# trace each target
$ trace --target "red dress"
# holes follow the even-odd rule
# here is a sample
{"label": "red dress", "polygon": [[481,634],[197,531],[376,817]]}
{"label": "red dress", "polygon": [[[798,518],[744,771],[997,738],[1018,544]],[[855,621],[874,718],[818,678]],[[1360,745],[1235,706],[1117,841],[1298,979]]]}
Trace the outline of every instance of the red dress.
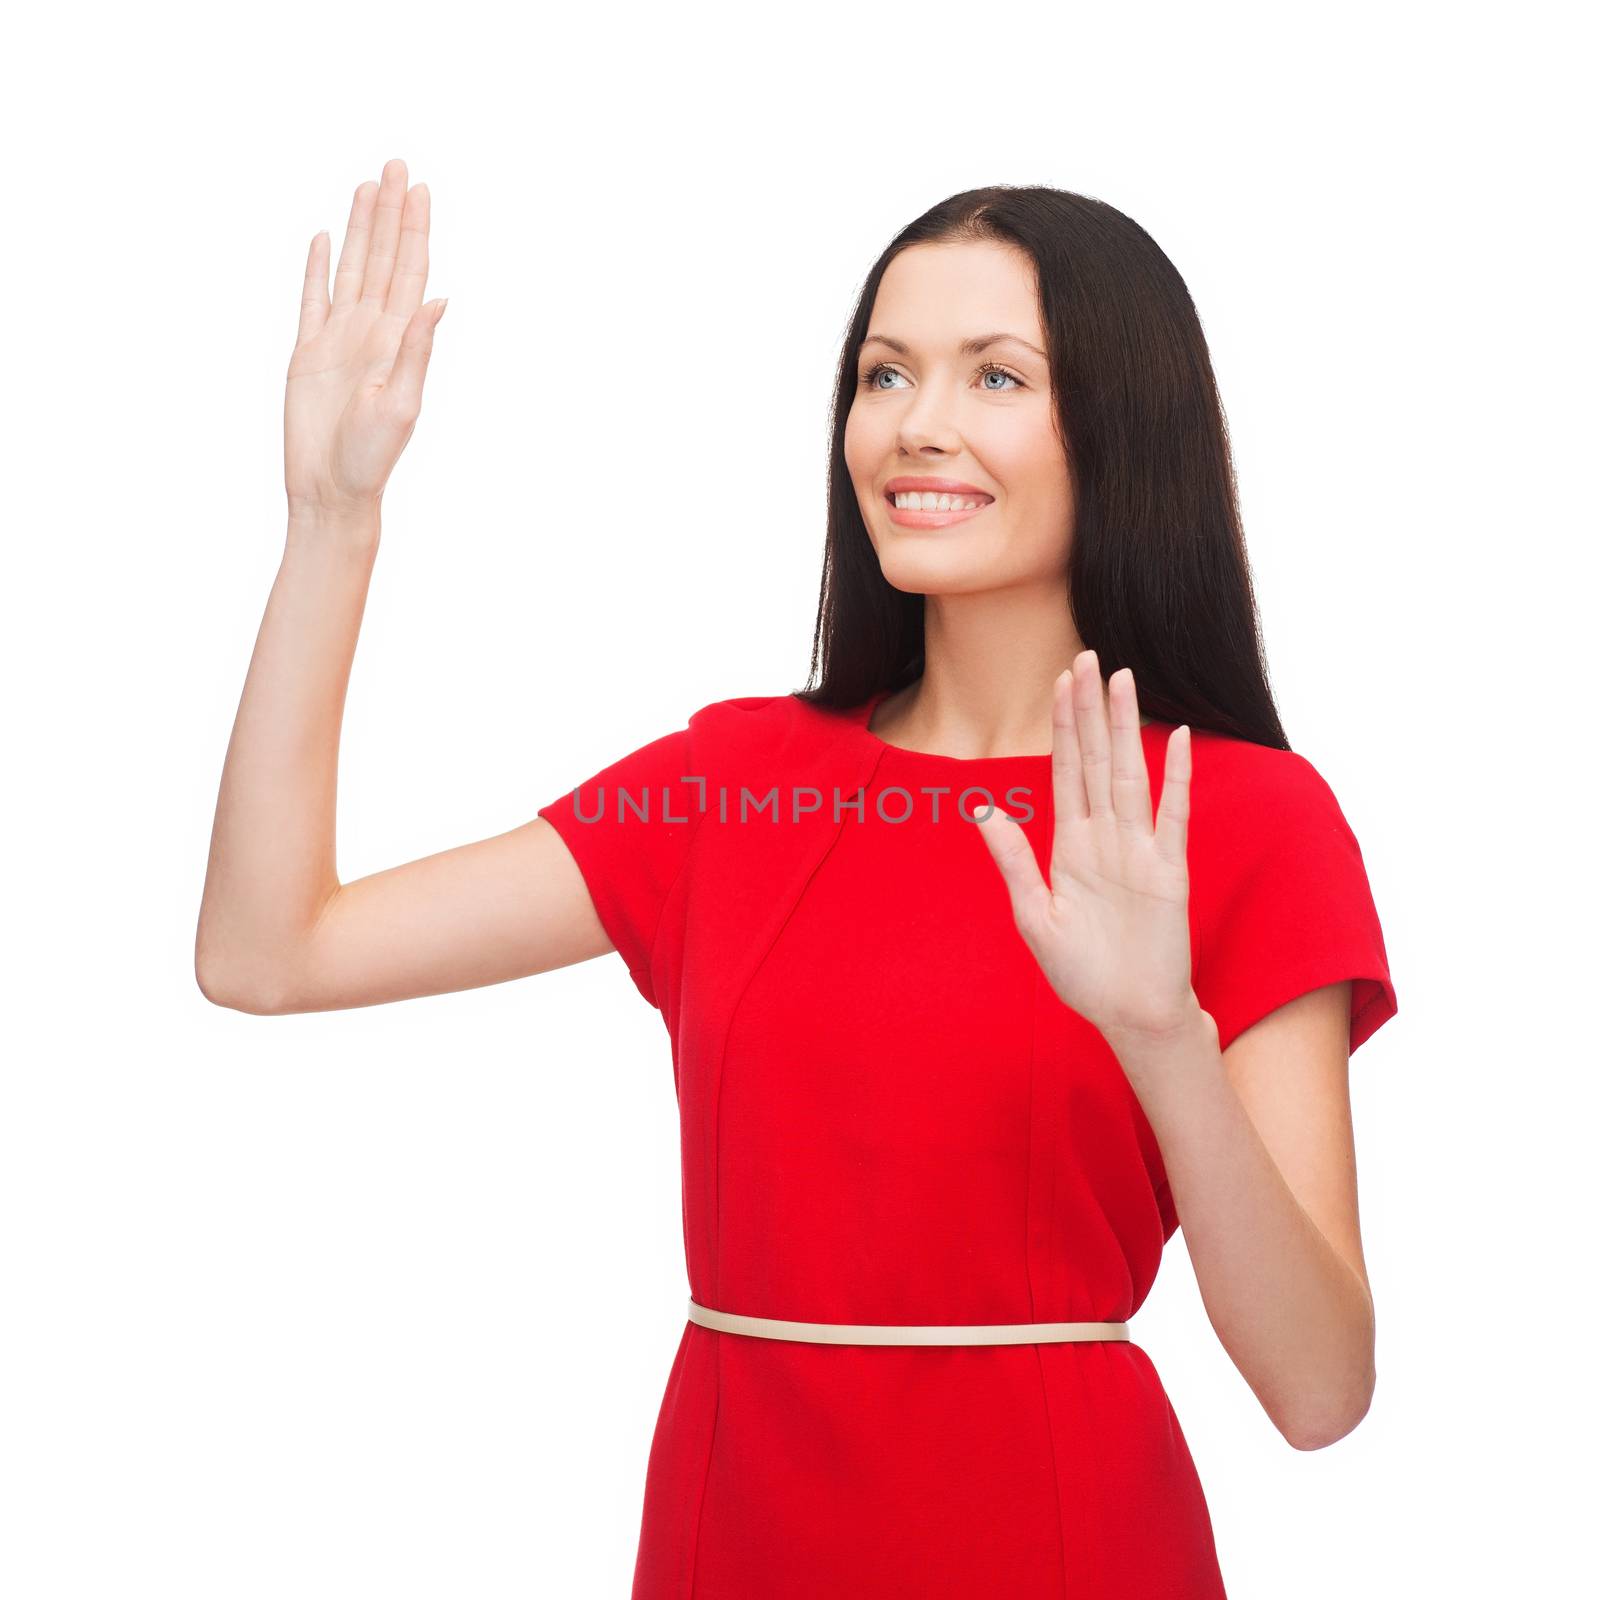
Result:
{"label": "red dress", "polygon": [[[683,1221],[690,1297],[716,1311],[829,1323],[945,1324],[1134,1319],[1177,1223],[1154,1133],[1104,1037],[1056,997],[1015,929],[1004,883],[970,817],[991,798],[1021,820],[1046,871],[1053,809],[1048,755],[960,760],[885,745],[866,726],[880,695],[846,713],[815,708],[789,694],[718,701],[541,809],[573,852],[609,937],[669,1031],[681,1124]],[[1216,1600],[1224,1594],[1206,1501],[1181,1428],[1133,1322],[1131,1341],[951,1347],[826,1345],[717,1332],[685,1320],[651,1446],[632,1600],[975,1600]],[[1194,734],[1189,861],[1194,988],[1227,1044],[1270,1010],[1315,987],[1352,978],[1351,1050],[1397,1011],[1380,928],[1358,845],[1325,781],[1303,756],[1201,731]],[[1143,730],[1154,805],[1159,799],[1168,723]]]}

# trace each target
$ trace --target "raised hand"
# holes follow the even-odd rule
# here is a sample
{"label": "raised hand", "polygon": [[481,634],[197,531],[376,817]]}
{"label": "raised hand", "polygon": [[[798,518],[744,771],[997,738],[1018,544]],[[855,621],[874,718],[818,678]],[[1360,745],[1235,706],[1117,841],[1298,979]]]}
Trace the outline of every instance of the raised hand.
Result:
{"label": "raised hand", "polygon": [[376,509],[389,476],[417,421],[434,329],[445,307],[444,299],[421,304],[428,271],[430,196],[423,183],[406,190],[406,164],[397,158],[386,163],[380,183],[366,181],[356,188],[330,302],[327,283],[330,238],[324,231],[311,241],[297,339],[289,367],[285,405],[285,480],[291,513],[340,514]]}
{"label": "raised hand", "polygon": [[1113,1040],[1158,1039],[1190,1023],[1199,1007],[1192,986],[1188,914],[1187,834],[1191,769],[1190,733],[1186,726],[1168,736],[1160,807],[1154,825],[1133,674],[1125,668],[1113,674],[1103,690],[1096,653],[1084,650],[1054,684],[1052,778],[1054,833],[1048,885],[1041,875],[1031,845],[1018,823],[997,809],[978,823],[1007,885],[1018,930],[1059,998]]}

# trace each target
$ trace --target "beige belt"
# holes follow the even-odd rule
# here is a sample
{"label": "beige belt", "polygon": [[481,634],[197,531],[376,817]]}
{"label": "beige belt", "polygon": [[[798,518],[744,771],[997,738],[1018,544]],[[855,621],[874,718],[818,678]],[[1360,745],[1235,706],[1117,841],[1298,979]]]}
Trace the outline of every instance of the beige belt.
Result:
{"label": "beige belt", "polygon": [[691,1298],[688,1303],[689,1320],[713,1330],[782,1340],[857,1345],[981,1345],[1130,1339],[1127,1322],[1066,1322],[960,1325],[862,1325],[813,1323],[725,1313],[698,1306]]}

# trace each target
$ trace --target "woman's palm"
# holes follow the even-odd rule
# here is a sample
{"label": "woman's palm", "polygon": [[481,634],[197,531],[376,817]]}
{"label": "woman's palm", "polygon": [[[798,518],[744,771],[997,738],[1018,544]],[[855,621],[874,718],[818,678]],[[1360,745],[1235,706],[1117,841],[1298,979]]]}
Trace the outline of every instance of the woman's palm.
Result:
{"label": "woman's palm", "polygon": [[[980,826],[1010,893],[1016,927],[1060,999],[1105,1032],[1157,1034],[1188,1017],[1192,995],[1188,913],[1187,837],[1191,770],[1188,725],[1168,737],[1159,815],[1154,820],[1132,671],[1121,669],[1103,689],[1095,651],[1083,651],[1057,681],[1054,689],[1052,783],[1054,824],[1048,883],[1040,872],[1031,844],[1019,825],[1001,811],[983,819]],[[1107,714],[1108,689],[1114,715]]]}
{"label": "woman's palm", "polygon": [[328,235],[317,235],[308,257],[297,342],[288,369],[285,405],[285,480],[291,507],[326,511],[375,506],[416,424],[433,331],[445,302],[421,303],[428,273],[429,193],[421,183],[407,192],[404,162],[389,161],[379,184],[363,183],[355,193],[331,300],[327,290]]}
{"label": "woman's palm", "polygon": [[1055,991],[1082,1013],[1109,1028],[1137,1025],[1153,1014],[1152,1000],[1180,995],[1190,982],[1186,872],[1182,862],[1164,855],[1148,822],[1141,831],[1130,828],[1114,814],[1058,817],[1047,890],[1025,901],[1018,927]]}

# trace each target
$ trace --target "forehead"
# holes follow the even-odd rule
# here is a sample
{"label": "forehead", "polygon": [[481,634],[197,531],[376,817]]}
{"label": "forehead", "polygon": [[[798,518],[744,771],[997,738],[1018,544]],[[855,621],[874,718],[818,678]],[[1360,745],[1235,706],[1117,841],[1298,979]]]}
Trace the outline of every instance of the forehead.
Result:
{"label": "forehead", "polygon": [[1038,302],[1036,270],[1030,257],[1018,248],[991,241],[970,241],[957,244],[923,244],[904,249],[888,266],[880,282],[868,324],[868,334],[884,333],[919,347],[950,347],[977,331],[1005,330],[1042,347],[1046,344]]}

